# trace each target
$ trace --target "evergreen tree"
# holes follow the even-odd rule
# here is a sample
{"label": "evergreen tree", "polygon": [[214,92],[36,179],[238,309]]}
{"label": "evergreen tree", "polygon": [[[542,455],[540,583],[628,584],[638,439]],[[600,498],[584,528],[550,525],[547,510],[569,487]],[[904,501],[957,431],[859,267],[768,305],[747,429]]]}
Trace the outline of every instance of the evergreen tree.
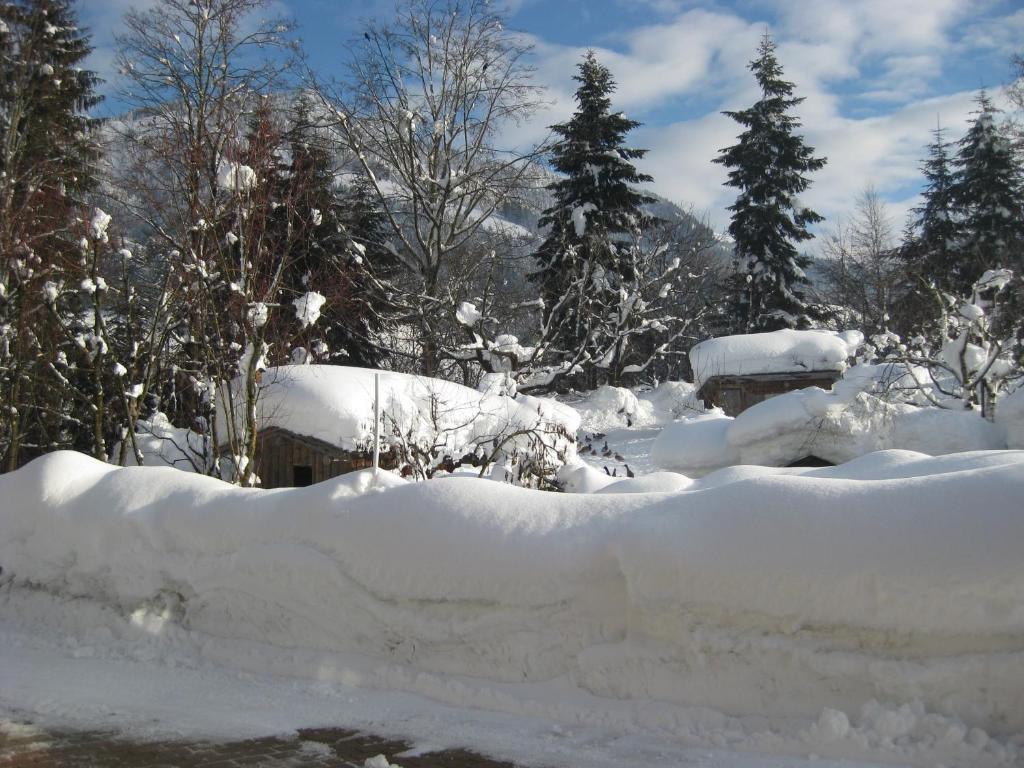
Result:
{"label": "evergreen tree", "polygon": [[378,367],[384,358],[377,339],[390,309],[386,288],[388,270],[395,258],[383,247],[385,216],[366,181],[358,181],[349,188],[338,188],[330,147],[311,122],[309,105],[304,99],[296,103],[290,150],[292,159],[289,172],[291,213],[297,232],[289,247],[285,292],[298,296],[315,286],[327,299],[321,321],[302,342],[321,360],[365,367]]}
{"label": "evergreen tree", "polygon": [[958,256],[958,244],[961,236],[954,196],[955,177],[950,154],[950,144],[944,140],[944,130],[937,127],[933,133],[934,139],[928,148],[928,157],[921,168],[926,181],[922,193],[923,203],[913,210],[916,217],[914,221],[915,234],[906,255],[914,262],[915,269],[924,279],[932,281],[946,289],[952,289],[960,268]]}
{"label": "evergreen tree", "polygon": [[371,367],[384,367],[390,340],[383,337],[388,333],[401,313],[395,286],[400,274],[399,263],[394,253],[386,247],[388,228],[387,216],[369,181],[359,175],[349,186],[340,191],[338,199],[338,218],[349,239],[350,269],[349,309],[344,314],[344,321],[327,324],[332,349],[343,351],[349,364]]}
{"label": "evergreen tree", "polygon": [[806,227],[823,219],[814,211],[799,205],[797,196],[808,188],[810,182],[806,175],[824,166],[826,159],[814,157],[813,150],[794,131],[801,123],[787,112],[804,100],[792,97],[794,85],[782,79],[782,69],[775,55],[775,45],[766,33],[761,43],[758,57],[748,65],[761,88],[762,98],[748,109],[724,112],[745,127],[736,145],[723,149],[715,161],[730,168],[728,184],[740,191],[735,203],[728,208],[733,212],[728,232],[734,239],[738,277],[735,306],[747,331],[759,331],[810,326],[813,312],[805,301],[805,287],[809,284],[804,272],[810,260],[798,253],[795,244],[813,237]]}
{"label": "evergreen tree", "polygon": [[592,51],[587,53],[573,78],[580,84],[576,93],[577,110],[569,121],[552,127],[560,139],[552,152],[552,168],[565,176],[549,185],[555,201],[540,217],[540,226],[550,228],[536,255],[540,267],[531,277],[539,285],[544,303],[544,325],[548,332],[547,342],[555,358],[569,359],[591,371],[606,356],[608,341],[601,323],[621,302],[620,281],[635,279],[629,237],[650,221],[641,208],[654,199],[635,190],[632,185],[653,180],[651,176],[639,172],[632,162],[643,157],[647,151],[625,147],[625,134],[640,125],[619,112],[612,113],[610,97],[616,86],[609,70],[598,62]]}
{"label": "evergreen tree", "polygon": [[[0,4],[0,213],[0,252],[7,257],[0,273],[0,393],[0,445],[5,468],[12,469],[42,451],[69,446],[74,435],[75,409],[85,404],[71,402],[66,379],[83,349],[69,342],[67,321],[77,318],[75,292],[63,287],[77,284],[85,274],[85,258],[78,242],[81,231],[73,219],[84,207],[84,196],[95,184],[94,168],[98,154],[95,133],[97,122],[86,113],[98,103],[95,74],[80,67],[92,49],[85,34],[78,27],[70,0],[22,0]],[[103,358],[87,354],[82,362],[90,366]]]}
{"label": "evergreen tree", "polygon": [[928,155],[920,167],[925,179],[921,205],[912,210],[913,216],[907,220],[899,253],[906,266],[904,278],[894,289],[898,297],[893,328],[901,337],[924,333],[930,337],[936,330],[933,325],[940,320],[942,305],[936,301],[935,289],[952,292],[959,288],[958,275],[961,270],[961,234],[960,217],[954,197],[955,175],[950,143],[944,140],[944,129],[937,127],[933,132],[933,141],[927,147]]}
{"label": "evergreen tree", "polygon": [[957,265],[953,265],[952,288],[963,296],[969,294],[972,286],[987,269],[998,267],[1010,268],[1019,274],[1024,264],[1024,188],[1012,144],[996,124],[997,111],[984,90],[977,99],[979,109],[965,136],[960,141],[956,160],[958,165],[952,196],[963,217],[961,224],[963,256]]}

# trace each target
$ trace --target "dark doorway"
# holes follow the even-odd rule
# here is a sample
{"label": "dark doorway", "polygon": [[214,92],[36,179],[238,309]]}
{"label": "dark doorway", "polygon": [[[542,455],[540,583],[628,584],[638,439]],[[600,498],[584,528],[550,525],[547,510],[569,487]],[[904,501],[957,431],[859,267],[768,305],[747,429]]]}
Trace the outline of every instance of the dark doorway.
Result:
{"label": "dark doorway", "polygon": [[311,466],[305,465],[293,465],[293,487],[305,487],[313,484],[313,470]]}
{"label": "dark doorway", "polygon": [[785,466],[794,468],[809,467],[824,467],[835,466],[834,463],[813,455],[808,455]]}

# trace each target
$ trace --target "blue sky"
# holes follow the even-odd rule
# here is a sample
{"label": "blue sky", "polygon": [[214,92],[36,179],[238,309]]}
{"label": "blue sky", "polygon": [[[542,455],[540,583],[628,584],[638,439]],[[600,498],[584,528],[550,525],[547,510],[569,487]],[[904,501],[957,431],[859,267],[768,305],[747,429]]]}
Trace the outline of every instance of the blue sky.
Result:
{"label": "blue sky", "polygon": [[[834,223],[851,210],[855,196],[871,183],[888,203],[898,231],[919,190],[918,164],[938,118],[955,138],[962,132],[980,86],[997,93],[1011,78],[1010,56],[1024,52],[1024,4],[1019,0],[569,0],[511,0],[508,27],[524,33],[535,45],[538,81],[550,89],[551,109],[506,138],[510,142],[527,141],[572,112],[574,66],[586,48],[594,48],[619,82],[614,105],[645,124],[632,135],[634,145],[650,149],[644,168],[656,178],[652,190],[707,215],[716,227],[723,228],[734,192],[722,185],[726,170],[710,162],[720,148],[732,143],[737,129],[720,110],[745,107],[757,98],[754,82],[746,68],[766,27],[774,35],[786,76],[807,100],[798,109],[807,141],[830,160],[803,199]],[[387,17],[391,0],[273,0],[274,9],[295,18],[313,64],[327,74],[343,60],[345,42],[357,33],[362,17]],[[90,64],[112,81],[113,37],[121,14],[129,7],[143,7],[157,0],[80,0],[81,20],[92,29],[97,50]]]}

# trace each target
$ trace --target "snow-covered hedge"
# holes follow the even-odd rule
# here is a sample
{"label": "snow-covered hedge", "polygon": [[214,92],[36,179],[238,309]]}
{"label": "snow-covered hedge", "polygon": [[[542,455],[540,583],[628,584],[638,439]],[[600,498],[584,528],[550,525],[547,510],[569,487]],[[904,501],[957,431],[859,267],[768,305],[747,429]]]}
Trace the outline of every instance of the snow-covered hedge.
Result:
{"label": "snow-covered hedge", "polygon": [[[410,669],[388,683],[416,689],[422,680],[468,675],[495,681],[558,681],[562,706],[599,708],[601,697],[662,702],[658,717],[669,716],[668,704],[704,707],[735,715],[817,718],[824,708],[855,715],[876,698],[891,709],[913,700],[918,724],[928,724],[926,710],[1005,736],[1024,729],[1024,655],[1013,639],[1024,635],[1024,453],[1001,451],[932,458],[907,452],[876,453],[841,467],[814,470],[728,469],[674,492],[593,495],[551,494],[463,477],[416,485],[389,476],[382,488],[365,472],[299,490],[240,489],[206,477],[158,468],[115,468],[74,453],[54,453],[0,479],[0,557],[7,601],[24,590],[98,602],[163,634],[182,628],[228,641],[287,648],[287,659],[309,658],[310,674],[324,674],[311,652],[357,652]],[[505,685],[500,696],[473,701],[475,706],[515,707],[519,690]],[[455,701],[469,687],[425,682],[434,694]],[[966,743],[964,730],[956,743],[983,753],[991,742]]]}

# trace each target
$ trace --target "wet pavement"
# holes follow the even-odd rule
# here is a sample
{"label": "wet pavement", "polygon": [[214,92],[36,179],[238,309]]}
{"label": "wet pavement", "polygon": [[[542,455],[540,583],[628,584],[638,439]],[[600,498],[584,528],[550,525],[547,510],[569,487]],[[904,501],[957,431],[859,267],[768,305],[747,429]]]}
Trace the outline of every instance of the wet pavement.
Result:
{"label": "wet pavement", "polygon": [[19,725],[0,732],[0,768],[251,768],[256,765],[271,768],[328,767],[385,768],[388,763],[377,755],[404,768],[513,768],[513,764],[492,760],[464,750],[448,750],[403,757],[402,753],[411,750],[411,744],[336,728],[303,729],[293,735],[217,743],[197,741],[130,741],[115,733],[63,731],[42,731],[29,725]]}

